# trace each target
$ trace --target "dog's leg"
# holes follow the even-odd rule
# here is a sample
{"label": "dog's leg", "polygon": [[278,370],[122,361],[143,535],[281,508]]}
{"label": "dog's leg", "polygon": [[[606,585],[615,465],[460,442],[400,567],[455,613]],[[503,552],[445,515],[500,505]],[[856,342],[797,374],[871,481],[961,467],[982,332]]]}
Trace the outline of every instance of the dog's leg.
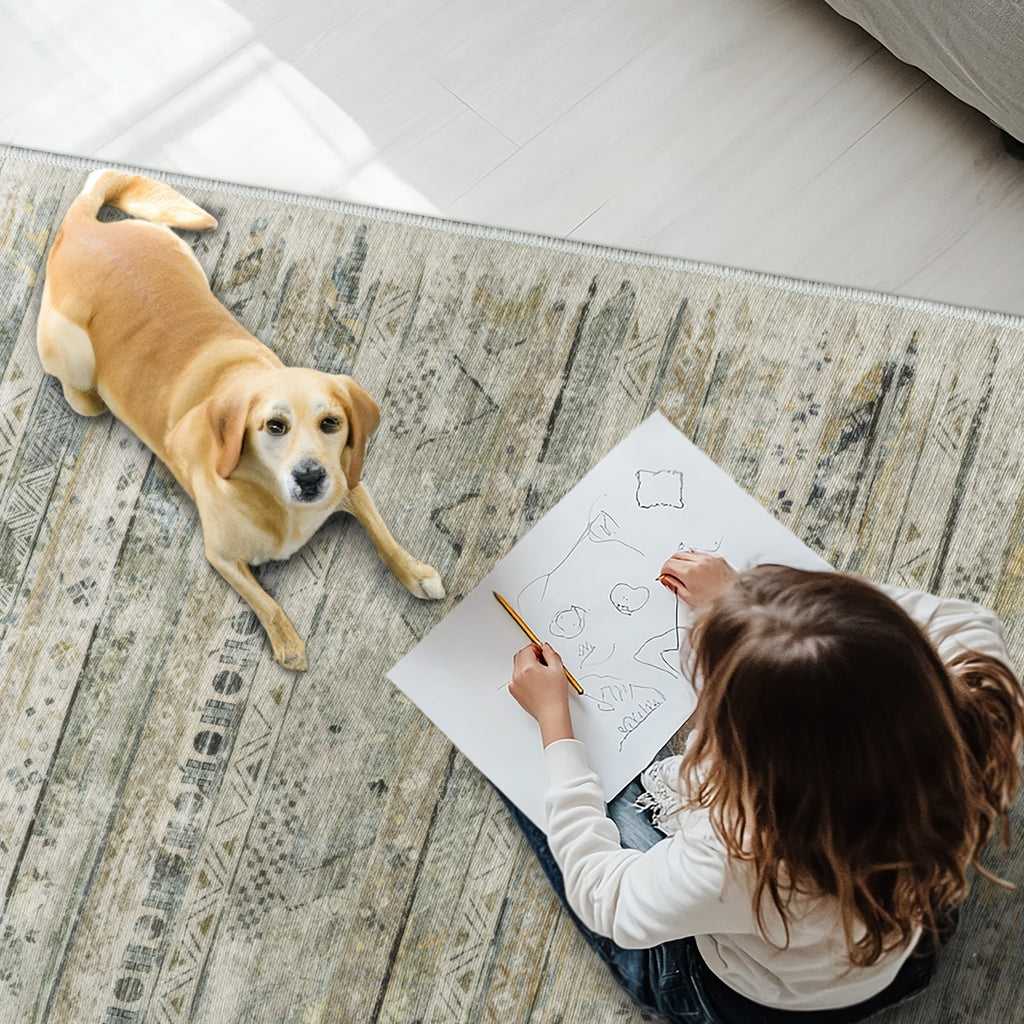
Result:
{"label": "dog's leg", "polygon": [[308,668],[305,645],[281,607],[266,593],[256,580],[245,562],[236,562],[217,557],[215,553],[207,552],[207,556],[211,564],[233,588],[253,609],[266,632],[271,644],[275,660],[288,670],[302,671]]}
{"label": "dog's leg", "polygon": [[107,411],[107,406],[96,392],[95,358],[88,334],[80,327],[54,309],[49,298],[49,282],[44,288],[37,328],[37,348],[43,368],[60,381],[66,401],[79,415],[96,416]]}
{"label": "dog's leg", "polygon": [[62,381],[63,393],[68,404],[81,415],[90,416],[97,416],[107,412],[108,408],[101,398],[94,392],[88,392],[77,389]]}
{"label": "dog's leg", "polygon": [[415,559],[398,544],[379,514],[369,493],[363,484],[359,483],[356,487],[349,490],[342,502],[342,507],[355,516],[371,539],[380,557],[399,580],[414,596],[423,599],[439,599],[445,597],[445,591],[437,571],[432,567]]}

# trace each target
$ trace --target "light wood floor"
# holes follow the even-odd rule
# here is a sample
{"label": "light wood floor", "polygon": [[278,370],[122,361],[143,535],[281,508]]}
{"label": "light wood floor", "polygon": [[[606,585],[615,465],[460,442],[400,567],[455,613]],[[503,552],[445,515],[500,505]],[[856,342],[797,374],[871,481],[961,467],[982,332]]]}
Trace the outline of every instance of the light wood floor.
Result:
{"label": "light wood floor", "polygon": [[1024,234],[1024,164],[1004,155],[994,127],[818,0],[519,0],[175,0],[52,0],[31,4],[0,0],[0,142],[346,199],[1007,312],[1024,313],[1020,250]]}

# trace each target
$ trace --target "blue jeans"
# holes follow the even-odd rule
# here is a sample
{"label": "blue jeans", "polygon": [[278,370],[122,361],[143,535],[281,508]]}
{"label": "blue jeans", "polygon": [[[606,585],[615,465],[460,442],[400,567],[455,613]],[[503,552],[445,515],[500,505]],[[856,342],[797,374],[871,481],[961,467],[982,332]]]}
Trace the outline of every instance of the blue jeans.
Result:
{"label": "blue jeans", "polygon": [[[693,937],[675,940],[645,949],[626,949],[588,929],[567,904],[563,878],[542,830],[498,792],[535,853],[556,895],[583,937],[611,971],[616,980],[640,1007],[671,1024],[850,1024],[921,993],[933,974],[937,952],[926,935],[904,964],[894,981],[879,994],[852,1007],[823,1011],[786,1011],[763,1006],[740,995],[715,976],[702,960]],[[634,805],[643,788],[636,779],[608,804],[608,813],[619,829],[623,848],[645,851],[665,836],[651,824],[647,814]],[[942,929],[941,942],[946,942],[956,928],[956,912]]]}

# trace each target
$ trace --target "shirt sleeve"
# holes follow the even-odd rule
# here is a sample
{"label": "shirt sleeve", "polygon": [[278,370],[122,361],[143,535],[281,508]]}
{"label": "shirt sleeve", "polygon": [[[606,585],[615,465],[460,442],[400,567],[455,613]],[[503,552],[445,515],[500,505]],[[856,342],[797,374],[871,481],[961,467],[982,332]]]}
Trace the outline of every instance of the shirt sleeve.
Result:
{"label": "shirt sleeve", "polygon": [[942,662],[947,663],[966,650],[988,655],[1009,666],[1010,660],[1006,645],[1001,621],[995,613],[982,605],[958,599],[943,597],[891,585],[877,584],[879,588],[899,604],[922,628],[937,650]]}
{"label": "shirt sleeve", "polygon": [[712,837],[688,835],[683,831],[661,841],[645,852],[621,848],[618,828],[606,815],[602,790],[597,776],[588,766],[583,745],[577,740],[558,740],[544,749],[549,781],[546,799],[548,818],[548,842],[564,877],[567,901],[587,927],[626,948],[645,948],[685,936],[715,932],[742,932],[750,930],[749,894],[737,899],[725,882],[729,862],[724,850]]}

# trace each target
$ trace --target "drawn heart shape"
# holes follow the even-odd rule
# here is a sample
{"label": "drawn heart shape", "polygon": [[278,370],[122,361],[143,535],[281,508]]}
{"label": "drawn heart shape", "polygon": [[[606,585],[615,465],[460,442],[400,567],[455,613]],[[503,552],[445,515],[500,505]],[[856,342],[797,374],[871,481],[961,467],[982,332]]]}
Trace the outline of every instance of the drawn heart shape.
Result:
{"label": "drawn heart shape", "polygon": [[631,615],[643,608],[650,598],[650,590],[645,587],[633,587],[625,583],[618,583],[611,590],[609,597],[614,607],[620,612],[627,615]]}

